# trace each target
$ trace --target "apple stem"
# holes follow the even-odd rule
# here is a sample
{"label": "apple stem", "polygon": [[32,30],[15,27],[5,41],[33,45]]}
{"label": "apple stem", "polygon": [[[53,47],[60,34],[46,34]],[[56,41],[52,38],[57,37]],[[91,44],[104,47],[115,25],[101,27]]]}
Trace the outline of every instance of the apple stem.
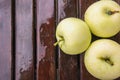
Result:
{"label": "apple stem", "polygon": [[107,14],[110,15],[117,13],[119,13],[120,11],[107,11]]}
{"label": "apple stem", "polygon": [[54,43],[54,46],[57,46],[60,41],[58,41]]}
{"label": "apple stem", "polygon": [[113,61],[112,63],[110,60],[105,60],[108,64],[113,65]]}
{"label": "apple stem", "polygon": [[56,42],[55,41],[54,46],[57,46],[60,42],[61,41],[63,40],[60,40]]}
{"label": "apple stem", "polygon": [[114,65],[112,61],[111,62],[110,58],[106,57],[107,58],[101,58],[101,60],[103,60],[112,66]]}

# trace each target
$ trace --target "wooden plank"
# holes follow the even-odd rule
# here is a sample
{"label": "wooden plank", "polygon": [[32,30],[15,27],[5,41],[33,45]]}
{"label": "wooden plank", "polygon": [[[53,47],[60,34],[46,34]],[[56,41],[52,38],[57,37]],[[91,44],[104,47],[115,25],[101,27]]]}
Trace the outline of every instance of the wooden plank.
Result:
{"label": "wooden plank", "polygon": [[[85,67],[84,62],[84,53],[80,55],[80,71],[81,75],[80,76],[80,80],[89,80],[87,79],[92,80],[98,80],[95,78],[90,74],[88,72]],[[86,9],[94,2],[98,0],[79,0],[79,7],[80,13],[79,17],[84,20],[84,14],[86,10]],[[94,35],[94,39],[98,39],[95,37]]]}
{"label": "wooden plank", "polygon": [[55,59],[55,47],[53,45],[55,42],[55,18],[54,9],[55,5],[54,4],[54,0],[37,0],[37,7],[36,5],[37,11],[37,80],[56,80],[56,68],[55,64],[56,66],[55,62],[56,64]]}
{"label": "wooden plank", "polygon": [[[90,74],[88,72],[85,67],[84,62],[84,54],[80,55],[80,71],[81,75],[80,76],[80,80],[99,80],[97,79]],[[99,0],[79,0],[79,6],[80,14],[79,12],[80,16],[79,17],[83,19],[84,17],[85,10],[89,7],[87,6],[89,6],[93,3]],[[120,33],[117,34],[117,35],[111,38],[112,39],[119,43],[120,43]],[[91,41],[93,41],[97,39],[99,38],[93,35],[93,40]],[[120,4],[119,0],[115,0],[118,1]],[[116,79],[119,80],[120,80],[120,78]]]}
{"label": "wooden plank", "polygon": [[[79,69],[78,56],[73,56],[65,54],[59,49],[58,52],[59,53],[58,60],[59,58],[58,62],[59,60],[58,64],[59,62],[58,67],[58,71],[59,69],[58,74],[58,80],[79,80],[79,74],[80,76],[79,71]],[[75,0],[58,0],[58,10],[57,8],[58,12],[58,17],[57,15],[58,19],[57,20],[58,22],[67,17],[77,17],[77,2],[79,1]]]}
{"label": "wooden plank", "polygon": [[[111,38],[112,39],[120,44],[120,31],[119,33]],[[120,0],[115,0],[119,5],[120,5]],[[116,80],[120,80],[120,77],[116,79]]]}
{"label": "wooden plank", "polygon": [[11,54],[12,55],[11,51],[12,53],[11,42],[11,37],[12,39],[11,34],[12,34],[11,31],[12,30],[11,25],[11,0],[0,0],[0,80],[11,80],[11,70],[12,66],[11,68],[12,61],[11,63],[12,59],[12,58]]}
{"label": "wooden plank", "polygon": [[[89,74],[85,67],[84,62],[84,52],[81,56],[80,54],[80,71],[81,75],[80,76],[80,80],[89,80],[87,79],[92,80],[99,80],[95,78],[90,74]],[[97,1],[98,0],[79,0],[79,3],[80,15],[79,17],[84,20],[84,14],[87,8],[93,3]],[[95,35],[93,40],[97,39],[97,38]]]}
{"label": "wooden plank", "polygon": [[[111,38],[112,39],[114,40],[120,44],[120,31],[119,33]],[[119,5],[120,5],[120,0],[115,0]],[[119,77],[119,79],[120,79],[120,78]]]}
{"label": "wooden plank", "polygon": [[32,9],[33,5],[32,0],[16,0],[15,4],[16,6],[16,10],[15,8],[16,12],[15,11],[16,15],[16,27],[15,25],[16,31],[16,62],[15,60],[16,64],[16,71],[15,69],[16,73],[15,74],[16,80],[34,80],[34,68],[33,61],[34,63],[33,58],[33,34],[32,36],[33,32],[33,23],[32,25],[33,19],[33,11],[32,13],[33,9],[32,11],[33,7]]}

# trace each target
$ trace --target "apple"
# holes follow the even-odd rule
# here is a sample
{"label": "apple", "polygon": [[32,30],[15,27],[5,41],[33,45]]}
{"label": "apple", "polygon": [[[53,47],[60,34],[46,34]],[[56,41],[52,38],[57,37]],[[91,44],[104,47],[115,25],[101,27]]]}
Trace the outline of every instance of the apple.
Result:
{"label": "apple", "polygon": [[94,3],[90,6],[89,6],[85,12],[84,19],[85,21],[88,25],[90,29],[93,34],[99,37],[106,38],[111,37],[117,34],[120,30],[120,5],[114,1],[110,0],[100,0],[102,1],[98,1]]}
{"label": "apple", "polygon": [[72,17],[68,17],[70,18],[66,18],[61,21],[58,25],[56,30],[56,34],[57,42],[53,45],[57,45],[58,44],[62,51],[67,54],[74,55],[79,54],[83,52],[87,49],[90,44],[91,40],[91,33],[89,29],[89,28],[85,22],[80,19]]}
{"label": "apple", "polygon": [[108,39],[101,39],[94,41],[86,51],[85,54],[84,59],[84,63],[86,68],[90,74],[99,79],[106,80],[112,80],[117,78],[120,77],[120,47],[119,43],[116,42],[112,40]]}

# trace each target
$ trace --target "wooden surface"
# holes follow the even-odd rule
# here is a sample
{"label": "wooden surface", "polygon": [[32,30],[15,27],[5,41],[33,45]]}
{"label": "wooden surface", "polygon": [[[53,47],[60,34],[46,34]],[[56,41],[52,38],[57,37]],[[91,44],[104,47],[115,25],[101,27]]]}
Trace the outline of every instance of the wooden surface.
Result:
{"label": "wooden surface", "polygon": [[34,68],[33,61],[34,63],[33,58],[33,52],[34,54],[33,49],[33,29],[32,31],[33,27],[33,5],[32,0],[16,0],[15,5],[16,8],[15,9],[15,34],[16,34],[15,37],[16,43],[15,48],[16,48],[15,52],[16,50],[15,57],[15,72],[16,70],[15,76],[16,80],[33,80],[34,78]]}
{"label": "wooden surface", "polygon": [[[58,56],[58,76],[59,80],[79,80],[79,76],[78,78],[79,74],[79,67],[78,60],[78,56],[72,56],[64,54],[59,48],[58,50],[58,54],[57,52]],[[56,10],[58,14],[57,14],[56,18],[57,16],[56,20],[57,18],[57,23],[58,23],[63,19],[69,17],[77,17],[77,5],[78,7],[77,2],[77,0],[58,0],[57,5],[58,3],[58,6]]]}
{"label": "wooden surface", "polygon": [[[84,62],[84,53],[80,55],[80,71],[81,75],[80,76],[80,80],[89,80],[87,79],[92,80],[99,80],[95,78],[89,74],[85,67]],[[96,1],[98,0],[79,0],[79,4],[81,4],[79,6],[80,10],[79,8],[80,13],[79,18],[82,18],[80,19],[84,20],[84,14],[86,10],[90,5]],[[94,36],[95,40],[96,39],[98,38]]]}
{"label": "wooden surface", "polygon": [[[56,42],[55,34],[56,28],[59,22],[63,19],[69,17],[76,17],[81,19],[84,20],[84,14],[89,5],[99,0],[0,0],[0,56],[0,80],[98,80],[88,73],[88,72],[85,67],[84,62],[84,53],[79,55],[72,56],[70,55],[64,54],[58,46],[54,47],[56,46],[52,45]],[[114,40],[120,44],[120,31],[118,34],[113,37],[109,38],[113,40]],[[93,37],[92,41],[99,39],[99,38],[93,35]],[[117,2],[120,4],[120,0],[114,0]],[[120,78],[119,78],[115,80],[120,80]]]}
{"label": "wooden surface", "polygon": [[11,71],[12,65],[11,67],[12,61],[11,63],[12,59],[12,47],[11,49],[12,45],[11,47],[12,41],[11,43],[12,38],[12,34],[11,32],[12,28],[11,24],[12,26],[11,21],[12,21],[11,18],[11,1],[9,0],[0,0],[0,80],[11,80],[12,76],[11,78],[12,74],[11,76]]}
{"label": "wooden surface", "polygon": [[54,11],[55,9],[54,10],[55,5],[54,4],[54,0],[47,0],[49,1],[43,0],[37,0],[37,1],[36,5],[37,3],[36,9],[37,7],[36,11],[37,9],[37,29],[36,27],[37,31],[36,29],[37,33],[37,80],[56,80],[56,65],[55,54],[56,56],[55,51],[55,47],[53,45],[55,41],[55,15]]}

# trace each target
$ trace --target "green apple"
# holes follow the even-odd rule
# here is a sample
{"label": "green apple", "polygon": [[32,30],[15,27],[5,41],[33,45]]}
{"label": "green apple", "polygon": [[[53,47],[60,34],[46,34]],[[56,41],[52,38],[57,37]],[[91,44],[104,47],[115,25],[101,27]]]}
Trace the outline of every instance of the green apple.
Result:
{"label": "green apple", "polygon": [[110,0],[100,0],[102,1],[98,1],[94,3],[90,6],[88,7],[85,13],[84,17],[85,21],[88,25],[93,34],[97,36],[106,38],[111,37],[117,34],[120,30],[120,5],[114,1]]}
{"label": "green apple", "polygon": [[89,28],[85,22],[77,18],[71,17],[69,18],[63,19],[58,25],[56,30],[56,34],[57,42],[53,45],[57,45],[58,44],[61,49],[64,53],[72,55],[79,54],[83,52],[87,49],[90,44],[91,40],[91,33],[89,29]]}
{"label": "green apple", "polygon": [[119,43],[116,42],[112,40],[108,39],[101,39],[94,41],[91,45],[86,51],[85,53],[84,60],[85,66],[89,73],[93,75],[95,77],[99,79],[106,80],[112,80],[117,78],[120,77],[120,47]]}

